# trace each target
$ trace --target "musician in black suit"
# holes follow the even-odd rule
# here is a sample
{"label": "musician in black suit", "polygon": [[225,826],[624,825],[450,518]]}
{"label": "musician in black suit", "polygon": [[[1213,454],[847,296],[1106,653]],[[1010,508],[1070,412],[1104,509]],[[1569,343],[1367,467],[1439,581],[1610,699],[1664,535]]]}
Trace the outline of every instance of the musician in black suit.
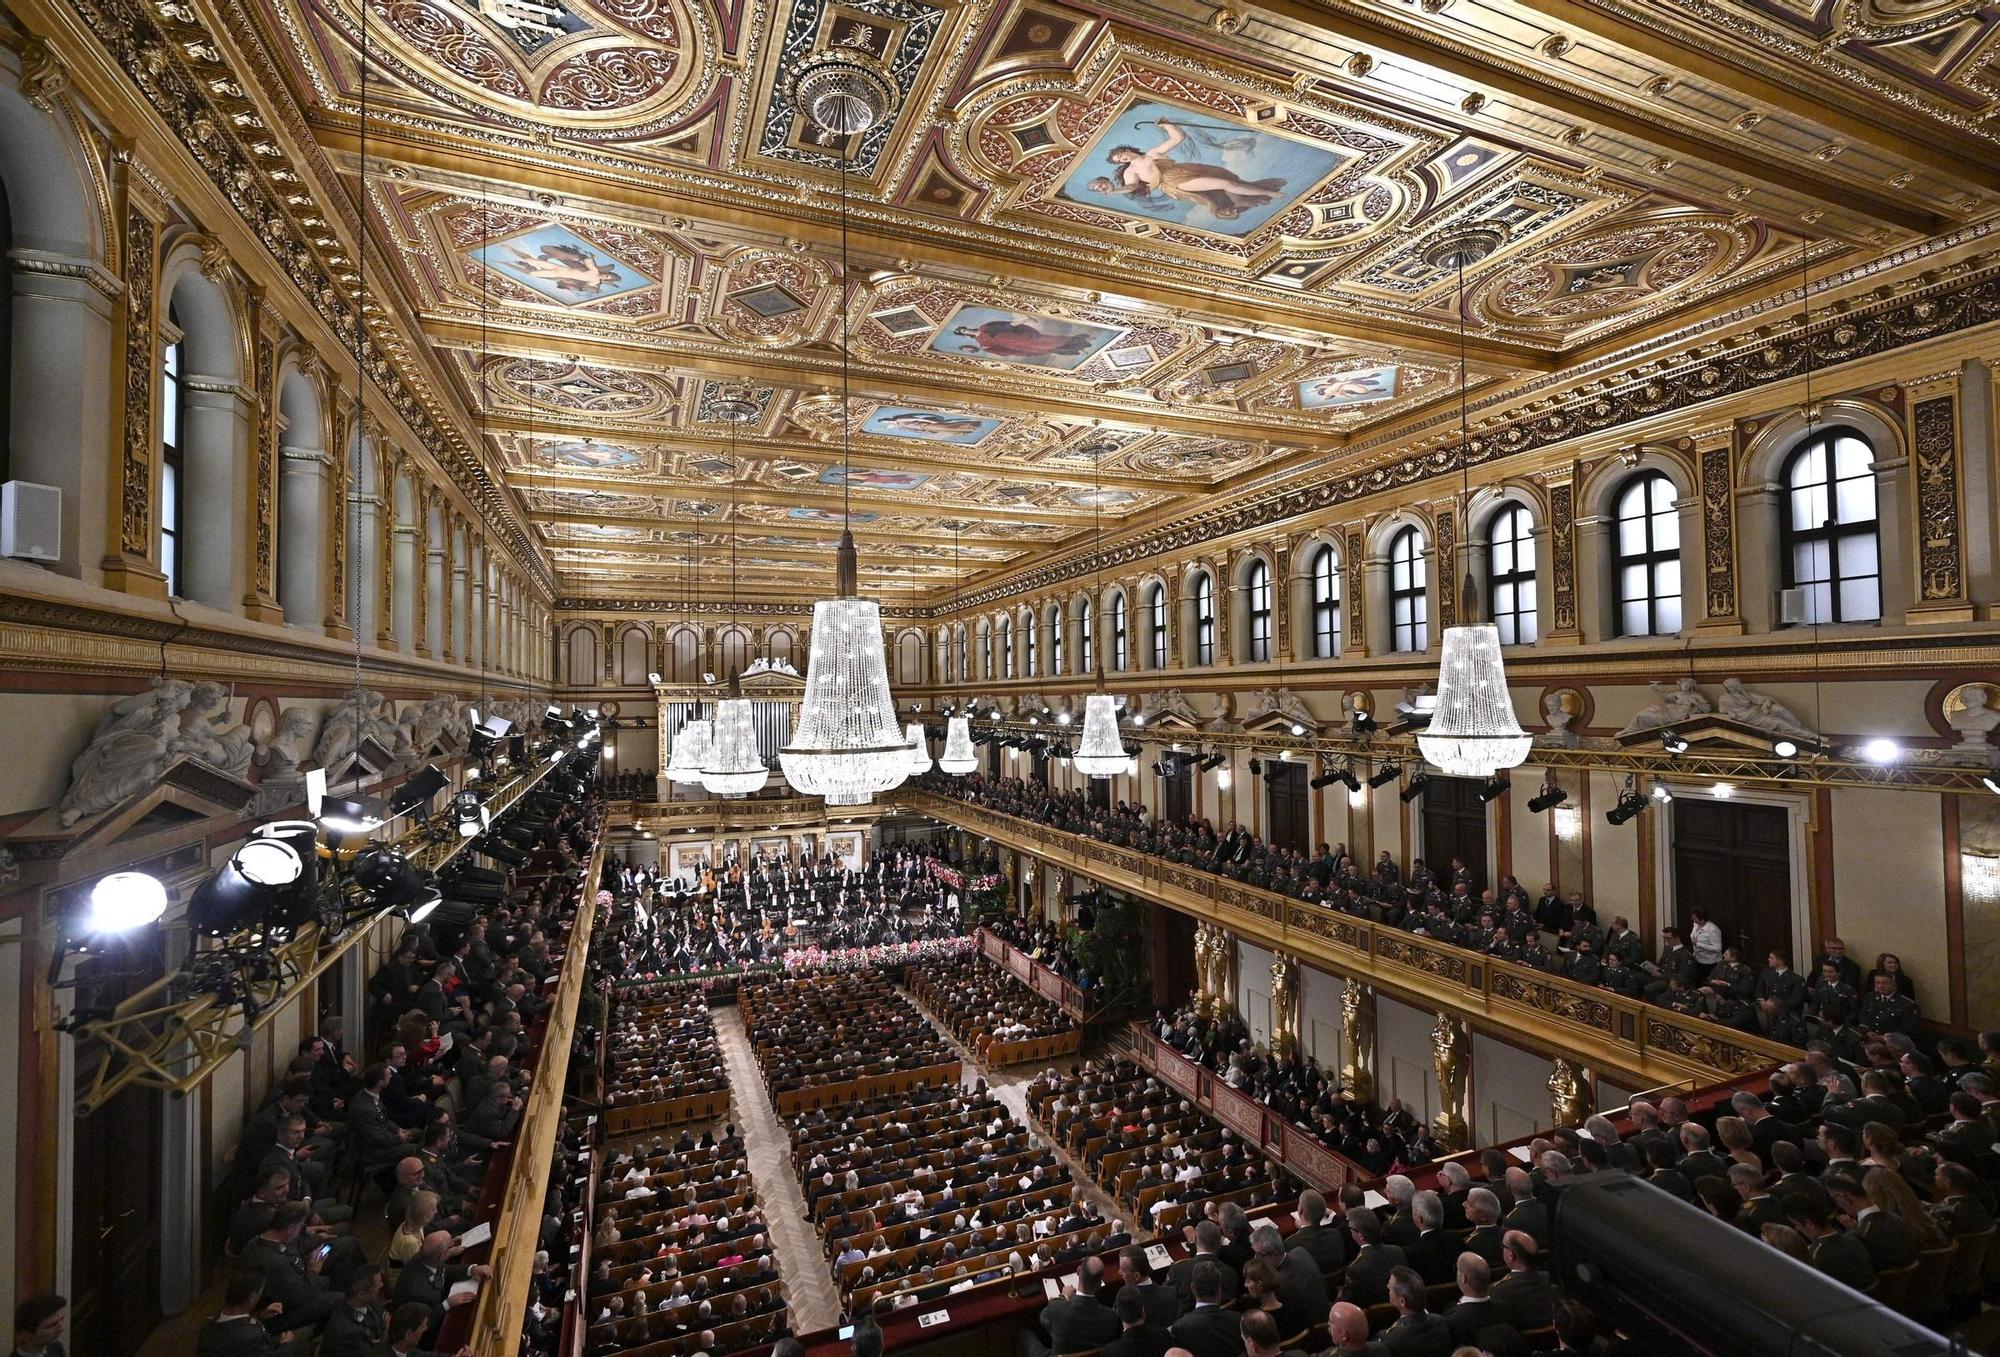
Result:
{"label": "musician in black suit", "polygon": [[1030,1332],[1024,1332],[1023,1351],[1030,1352],[1076,1353],[1103,1346],[1121,1333],[1121,1325],[1116,1313],[1100,1301],[1105,1268],[1101,1259],[1090,1256],[1084,1260],[1073,1286],[1066,1284],[1058,1297],[1048,1302],[1041,1313],[1041,1321],[1049,1336],[1049,1345],[1043,1348]]}
{"label": "musician in black suit", "polygon": [[264,1281],[261,1272],[246,1268],[234,1273],[226,1280],[222,1306],[217,1316],[204,1325],[197,1339],[197,1357],[274,1357],[284,1351],[280,1340],[262,1321]]}
{"label": "musician in black suit", "polygon": [[1167,1282],[1178,1293],[1180,1314],[1184,1315],[1193,1309],[1196,1303],[1192,1288],[1192,1279],[1195,1269],[1204,1261],[1216,1263],[1219,1272],[1218,1285],[1221,1289],[1221,1303],[1226,1304],[1234,1300],[1240,1288],[1240,1280],[1235,1272],[1222,1263],[1220,1255],[1222,1241],[1220,1227],[1213,1221],[1203,1220],[1196,1226],[1193,1255],[1177,1262],[1169,1270]]}

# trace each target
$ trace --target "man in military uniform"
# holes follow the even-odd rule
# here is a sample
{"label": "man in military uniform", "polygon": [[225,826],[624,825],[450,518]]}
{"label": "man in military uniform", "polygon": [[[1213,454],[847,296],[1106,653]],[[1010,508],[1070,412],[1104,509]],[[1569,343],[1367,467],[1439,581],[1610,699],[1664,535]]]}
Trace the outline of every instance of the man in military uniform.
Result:
{"label": "man in military uniform", "polygon": [[1575,951],[1568,961],[1567,972],[1569,978],[1580,984],[1595,985],[1599,983],[1603,972],[1602,963],[1594,953],[1590,939],[1581,937],[1576,940]]}
{"label": "man in military uniform", "polygon": [[1777,998],[1768,996],[1758,1001],[1758,1025],[1766,1036],[1777,1042],[1803,1047],[1809,1038],[1805,1021],[1796,1013],[1785,1007]]}
{"label": "man in military uniform", "polygon": [[1623,954],[1614,951],[1606,956],[1598,983],[1602,987],[1629,998],[1639,998],[1641,991],[1641,973],[1635,968],[1626,965]]}
{"label": "man in military uniform", "polygon": [[1847,956],[1844,942],[1835,936],[1825,939],[1823,953],[1815,962],[1816,972],[1832,965],[1839,981],[1858,992],[1862,979],[1862,973],[1857,963]]}
{"label": "man in military uniform", "polygon": [[1852,1012],[1858,1000],[1857,992],[1853,984],[1843,978],[1836,964],[1831,959],[1821,959],[1817,975],[1807,984],[1805,1004],[1808,1012],[1817,1013],[1831,1006],[1840,1005],[1845,1011]]}
{"label": "man in military uniform", "polygon": [[1685,945],[1677,928],[1667,927],[1662,929],[1662,953],[1656,962],[1641,962],[1641,967],[1650,977],[1643,985],[1643,996],[1650,1002],[1664,1002],[1660,997],[1668,991],[1672,978],[1677,975],[1691,981],[1694,971],[1692,952]]}
{"label": "man in military uniform", "polygon": [[1738,950],[1732,947],[1724,949],[1723,958],[1710,973],[1703,988],[1718,1000],[1726,996],[1746,1001],[1754,990],[1754,979],[1750,971],[1742,962]]}
{"label": "man in military uniform", "polygon": [[1785,953],[1774,950],[1768,954],[1766,970],[1758,977],[1752,994],[1758,1004],[1760,1013],[1759,1024],[1769,1030],[1763,1015],[1766,1011],[1764,1000],[1773,999],[1788,1014],[1796,1014],[1805,999],[1805,984],[1803,978],[1789,968],[1789,960]]}
{"label": "man in military uniform", "polygon": [[1887,974],[1876,974],[1873,992],[1863,999],[1857,1017],[1857,1025],[1869,1040],[1878,1040],[1887,1035],[1898,1034],[1913,1037],[1917,1035],[1920,1019],[1915,1001],[1897,991],[1894,977]]}

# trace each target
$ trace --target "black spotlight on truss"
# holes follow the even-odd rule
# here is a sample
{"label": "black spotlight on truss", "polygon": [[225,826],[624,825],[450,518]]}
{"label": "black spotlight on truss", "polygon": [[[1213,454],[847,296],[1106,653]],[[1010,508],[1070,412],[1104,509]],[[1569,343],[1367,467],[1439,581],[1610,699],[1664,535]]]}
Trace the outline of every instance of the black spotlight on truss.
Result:
{"label": "black spotlight on truss", "polygon": [[1321,789],[1339,780],[1340,774],[1333,771],[1329,771],[1309,780],[1309,785],[1313,790]]}
{"label": "black spotlight on truss", "polygon": [[1367,735],[1376,729],[1376,721],[1367,710],[1356,708],[1352,713],[1350,725],[1354,735]]}
{"label": "black spotlight on truss", "polygon": [[1614,826],[1621,826],[1631,821],[1646,810],[1650,799],[1636,788],[1636,778],[1628,777],[1623,790],[1613,808],[1605,813],[1606,822]]}
{"label": "black spotlight on truss", "polygon": [[1249,773],[1253,776],[1263,775],[1264,765],[1260,759],[1254,757],[1249,761],[1248,768]]}
{"label": "black spotlight on truss", "polygon": [[413,922],[422,921],[436,906],[440,897],[430,876],[399,851],[384,845],[374,845],[356,856],[352,870],[354,882],[369,896],[376,911],[395,909],[403,913]]}
{"label": "black spotlight on truss", "polygon": [[1151,766],[1151,770],[1155,775],[1163,778],[1170,776],[1169,769],[1163,760],[1156,759]]}
{"label": "black spotlight on truss", "polygon": [[260,830],[240,845],[223,867],[200,886],[189,900],[188,916],[191,927],[199,934],[218,940],[246,932],[285,938],[312,917],[317,880],[316,827],[308,822],[287,822],[267,827],[277,832],[267,836]]}
{"label": "black spotlight on truss", "polygon": [[1983,786],[1990,792],[2000,796],[2000,776],[1993,773],[1981,774],[1980,780]]}
{"label": "black spotlight on truss", "polygon": [[460,838],[473,838],[491,825],[491,812],[484,803],[484,797],[479,791],[468,788],[456,794],[452,801],[452,810]]}
{"label": "black spotlight on truss", "polygon": [[1284,776],[1289,764],[1289,760],[1275,759],[1265,761],[1263,776],[1268,781],[1274,781]]}
{"label": "black spotlight on truss", "polygon": [[1672,731],[1662,731],[1660,738],[1661,746],[1667,754],[1674,756],[1687,752],[1690,746],[1689,742],[1684,736]]}
{"label": "black spotlight on truss", "polygon": [[436,795],[448,785],[449,779],[434,765],[427,764],[414,773],[391,794],[389,808],[392,816],[422,811]]}
{"label": "black spotlight on truss", "polygon": [[1392,761],[1385,764],[1367,779],[1368,787],[1378,789],[1400,778],[1402,771],[1400,764]]}
{"label": "black spotlight on truss", "polygon": [[1567,791],[1561,787],[1553,784],[1544,786],[1540,793],[1528,800],[1527,807],[1531,813],[1542,813],[1562,804],[1567,800]]}
{"label": "black spotlight on truss", "polygon": [[512,728],[512,723],[505,718],[490,714],[481,721],[476,710],[472,713],[473,723],[468,738],[468,750],[473,758],[484,759],[507,737]]}
{"label": "black spotlight on truss", "polygon": [[1199,760],[1199,769],[1204,772],[1213,771],[1221,767],[1226,760],[1224,755],[1219,752],[1213,752]]}
{"label": "black spotlight on truss", "polygon": [[1508,791],[1511,785],[1509,779],[1501,775],[1494,775],[1483,782],[1476,794],[1480,804],[1489,803],[1503,795]]}
{"label": "black spotlight on truss", "polygon": [[1407,784],[1399,793],[1400,799],[1405,803],[1412,802],[1424,794],[1427,789],[1429,780],[1428,774],[1419,771],[1412,776]]}

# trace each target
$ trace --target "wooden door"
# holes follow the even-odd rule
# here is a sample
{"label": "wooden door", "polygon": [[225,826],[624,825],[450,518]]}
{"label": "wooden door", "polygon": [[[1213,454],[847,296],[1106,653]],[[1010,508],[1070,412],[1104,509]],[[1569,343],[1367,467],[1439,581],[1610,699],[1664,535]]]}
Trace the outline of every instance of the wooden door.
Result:
{"label": "wooden door", "polygon": [[1790,837],[1786,812],[1780,807],[1681,798],[1672,805],[1671,816],[1675,878],[1675,918],[1685,937],[1691,908],[1702,908],[1722,931],[1725,945],[1738,947],[1746,964],[1759,969],[1772,949],[1788,953],[1796,970],[1800,959],[1793,954],[1791,891]]}
{"label": "wooden door", "polygon": [[1112,804],[1112,778],[1087,778],[1087,800],[1089,805],[1094,808],[1108,811]]}
{"label": "wooden door", "polygon": [[1310,852],[1311,818],[1305,764],[1287,761],[1278,765],[1277,776],[1266,778],[1268,842],[1274,848],[1292,849],[1302,853]]}
{"label": "wooden door", "polygon": [[1193,774],[1191,768],[1183,764],[1176,764],[1174,773],[1162,779],[1163,816],[1169,823],[1181,823],[1191,818],[1193,811]]}
{"label": "wooden door", "polygon": [[1481,783],[1473,779],[1447,777],[1431,774],[1422,799],[1422,858],[1440,885],[1449,893],[1451,881],[1451,861],[1455,857],[1463,861],[1470,874],[1475,897],[1488,885],[1487,808],[1476,796]]}
{"label": "wooden door", "polygon": [[1145,908],[1151,937],[1153,963],[1151,967],[1154,1004],[1159,1007],[1176,1008],[1194,990],[1196,983],[1194,944],[1195,921],[1192,917],[1162,906],[1146,904]]}
{"label": "wooden door", "polygon": [[1046,750],[1033,752],[1032,778],[1035,782],[1046,788],[1049,784],[1050,758]]}

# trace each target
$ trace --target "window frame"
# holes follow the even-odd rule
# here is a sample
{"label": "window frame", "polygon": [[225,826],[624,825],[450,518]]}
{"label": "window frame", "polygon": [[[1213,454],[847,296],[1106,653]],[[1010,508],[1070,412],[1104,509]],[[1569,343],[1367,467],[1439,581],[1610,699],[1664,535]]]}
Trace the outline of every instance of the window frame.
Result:
{"label": "window frame", "polygon": [[[1637,470],[1620,482],[1612,497],[1611,509],[1614,633],[1617,638],[1678,635],[1686,625],[1685,572],[1680,574],[1681,586],[1672,595],[1680,623],[1670,631],[1661,630],[1660,608],[1669,596],[1661,592],[1658,581],[1659,568],[1670,561],[1680,568],[1683,546],[1677,505],[1679,491],[1667,474],[1655,468]],[[1638,600],[1628,595],[1625,584],[1627,569],[1636,566],[1644,568],[1646,581],[1645,603],[1647,623],[1646,630],[1629,630],[1626,625],[1626,611]],[[1645,504],[1639,519],[1644,523],[1645,545],[1639,552],[1627,553],[1624,548],[1625,505],[1642,491]],[[1670,548],[1659,547],[1654,540],[1655,522],[1663,513],[1653,507],[1652,486],[1664,486],[1670,497],[1666,513],[1674,524],[1674,542]]]}
{"label": "window frame", "polygon": [[1214,581],[1208,571],[1197,571],[1190,582],[1190,602],[1194,615],[1194,662],[1197,667],[1209,667],[1214,664],[1216,651],[1216,619]]}
{"label": "window frame", "polygon": [[1272,657],[1273,637],[1273,592],[1271,574],[1268,564],[1259,557],[1252,559],[1245,572],[1246,600],[1246,662],[1251,663],[1268,663]]}
{"label": "window frame", "polygon": [[[1532,513],[1527,506],[1511,499],[1502,503],[1487,521],[1487,616],[1495,624],[1502,645],[1532,645],[1539,639],[1538,584]],[[1496,569],[1501,529],[1519,523],[1519,529],[1504,539],[1512,549],[1512,569]],[[1502,590],[1512,590],[1512,607],[1502,607]],[[1520,565],[1524,555],[1528,563],[1524,570]]]}
{"label": "window frame", "polygon": [[1091,598],[1084,596],[1078,600],[1076,611],[1079,647],[1078,653],[1079,665],[1079,674],[1087,675],[1094,671],[1096,656],[1094,638],[1094,604]]}
{"label": "window frame", "polygon": [[[1392,653],[1421,653],[1428,649],[1428,571],[1424,556],[1426,541],[1416,525],[1406,524],[1395,532],[1389,543],[1389,601],[1390,649]],[[1406,569],[1405,583],[1398,584],[1398,567]],[[1407,546],[1407,556],[1399,560],[1399,555]]]}
{"label": "window frame", "polygon": [[1331,544],[1321,544],[1309,563],[1309,587],[1312,659],[1331,659],[1339,657],[1342,646],[1342,580],[1338,556]]}
{"label": "window frame", "polygon": [[1121,672],[1126,669],[1128,653],[1128,604],[1125,593],[1121,590],[1113,595],[1111,615],[1111,651],[1112,669]]}
{"label": "window frame", "polygon": [[185,339],[176,314],[170,310],[168,322],[172,329],[162,346],[159,369],[161,412],[158,435],[161,464],[161,510],[159,530],[160,563],[169,597],[183,598],[186,513],[186,406]]}
{"label": "window frame", "polygon": [[1164,583],[1156,581],[1148,585],[1149,593],[1145,601],[1150,620],[1151,632],[1149,643],[1153,670],[1162,670],[1168,667],[1169,652],[1168,645],[1169,638],[1167,593]]}
{"label": "window frame", "polygon": [[1038,630],[1034,625],[1032,611],[1028,616],[1028,624],[1021,629],[1023,645],[1024,672],[1026,677],[1040,677],[1039,669],[1040,657],[1038,639]]}
{"label": "window frame", "polygon": [[[1834,425],[1798,442],[1785,456],[1778,479],[1783,493],[1779,536],[1783,587],[1806,590],[1808,615],[1803,625],[1833,625],[1879,623],[1882,618],[1881,492],[1873,466],[1876,455],[1874,446],[1860,431],[1848,425]],[[1870,617],[1844,617],[1842,601],[1844,579],[1840,567],[1841,542],[1865,537],[1872,542],[1875,570],[1872,576],[1854,576],[1855,581],[1866,578],[1874,581],[1874,611]],[[1795,499],[1812,488],[1793,484],[1796,469],[1815,450],[1823,451],[1824,475],[1820,483],[1829,517],[1816,528],[1802,529],[1795,526]],[[1844,481],[1865,479],[1870,484],[1871,517],[1846,524],[1838,520],[1838,486]],[[1802,583],[1798,578],[1797,548],[1803,544],[1825,543],[1826,580]],[[1836,453],[1842,442],[1851,440],[1867,450],[1867,463],[1859,476],[1839,476]],[[1833,616],[1812,617],[1814,591],[1825,588]]]}

